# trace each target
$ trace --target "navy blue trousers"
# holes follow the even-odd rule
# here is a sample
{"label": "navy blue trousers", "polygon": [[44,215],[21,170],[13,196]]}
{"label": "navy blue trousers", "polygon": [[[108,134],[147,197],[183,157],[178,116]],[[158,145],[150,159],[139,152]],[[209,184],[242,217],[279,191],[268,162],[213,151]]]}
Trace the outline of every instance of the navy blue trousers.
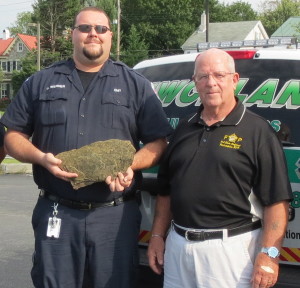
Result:
{"label": "navy blue trousers", "polygon": [[141,216],[137,202],[132,200],[118,206],[99,208],[87,211],[72,209],[58,204],[58,217],[62,221],[59,239],[46,237],[48,218],[52,217],[53,207],[53,202],[44,198],[39,198],[33,212],[32,223],[35,239],[35,251],[33,255],[33,267],[31,273],[33,283],[36,288],[129,288],[136,287],[138,264],[138,249],[137,242],[141,220]]}

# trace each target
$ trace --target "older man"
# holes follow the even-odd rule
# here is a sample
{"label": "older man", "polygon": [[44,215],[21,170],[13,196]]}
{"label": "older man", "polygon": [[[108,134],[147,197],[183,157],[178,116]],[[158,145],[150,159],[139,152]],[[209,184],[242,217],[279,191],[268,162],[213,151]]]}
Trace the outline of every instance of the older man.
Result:
{"label": "older man", "polygon": [[[247,110],[233,94],[239,79],[233,58],[223,50],[212,49],[199,54],[196,60],[193,79],[202,103],[198,112],[183,120],[176,129],[159,170],[160,193],[157,198],[156,211],[148,253],[150,265],[156,273],[160,273],[164,265],[164,288],[200,287],[211,288],[246,288],[271,287],[276,283],[278,275],[278,257],[288,220],[288,203],[292,196],[282,147],[275,133],[266,120]],[[165,245],[164,240],[170,227]]]}

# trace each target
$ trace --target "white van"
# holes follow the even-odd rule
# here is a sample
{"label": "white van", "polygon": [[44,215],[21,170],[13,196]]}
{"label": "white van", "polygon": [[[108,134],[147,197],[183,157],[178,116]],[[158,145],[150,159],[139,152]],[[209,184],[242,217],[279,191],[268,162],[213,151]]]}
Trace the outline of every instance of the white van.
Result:
{"label": "white van", "polygon": [[[277,132],[283,143],[289,171],[289,176],[294,196],[293,200],[290,206],[289,225],[286,233],[280,258],[281,264],[281,271],[278,284],[274,287],[300,287],[300,149],[300,50],[295,47],[289,49],[282,47],[265,48],[237,49],[226,50],[235,60],[237,72],[241,75],[236,91],[236,95],[249,109],[266,118]],[[175,128],[181,118],[195,111],[200,106],[200,101],[192,80],[195,59],[199,53],[192,53],[143,61],[133,68],[149,79],[153,84],[171,124]],[[144,172],[144,182],[141,193],[141,209],[143,216],[140,237],[141,263],[147,265],[145,254],[150,235],[150,231],[154,212],[156,188],[156,177],[157,167]],[[222,46],[221,42],[218,47]]]}

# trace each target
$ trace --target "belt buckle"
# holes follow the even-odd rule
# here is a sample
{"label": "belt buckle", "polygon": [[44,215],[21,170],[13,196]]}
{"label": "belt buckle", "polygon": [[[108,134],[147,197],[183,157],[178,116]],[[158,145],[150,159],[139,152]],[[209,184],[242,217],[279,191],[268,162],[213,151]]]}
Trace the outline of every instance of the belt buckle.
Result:
{"label": "belt buckle", "polygon": [[[206,240],[205,237],[205,232],[203,231],[197,231],[193,229],[188,229],[190,230],[186,230],[185,233],[185,239],[188,241],[198,241],[202,242]],[[189,233],[196,233],[197,236],[197,240],[190,240],[189,237]]]}
{"label": "belt buckle", "polygon": [[85,206],[87,207],[83,207],[78,210],[91,210],[92,208],[92,203],[90,202],[86,202],[88,203],[82,203],[79,205]]}

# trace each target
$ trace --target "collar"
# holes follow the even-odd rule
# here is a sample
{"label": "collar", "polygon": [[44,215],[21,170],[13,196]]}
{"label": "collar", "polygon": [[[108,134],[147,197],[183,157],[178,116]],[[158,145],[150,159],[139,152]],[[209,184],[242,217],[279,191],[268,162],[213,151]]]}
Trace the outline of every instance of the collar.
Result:
{"label": "collar", "polygon": [[[116,66],[114,62],[110,59],[108,59],[104,64],[101,69],[97,72],[99,77],[110,76],[116,76],[119,74]],[[60,73],[68,75],[72,74],[73,72],[76,68],[74,60],[71,58],[66,61],[58,62],[57,65],[55,73]]]}
{"label": "collar", "polygon": [[[236,97],[237,103],[237,104],[233,110],[229,113],[223,121],[218,122],[211,126],[217,125],[220,126],[237,126],[240,122],[245,114],[246,108],[241,101],[237,98]],[[202,104],[200,105],[198,112],[188,119],[189,124],[190,123],[204,126],[205,122],[200,118],[201,113],[203,109],[204,108]]]}

